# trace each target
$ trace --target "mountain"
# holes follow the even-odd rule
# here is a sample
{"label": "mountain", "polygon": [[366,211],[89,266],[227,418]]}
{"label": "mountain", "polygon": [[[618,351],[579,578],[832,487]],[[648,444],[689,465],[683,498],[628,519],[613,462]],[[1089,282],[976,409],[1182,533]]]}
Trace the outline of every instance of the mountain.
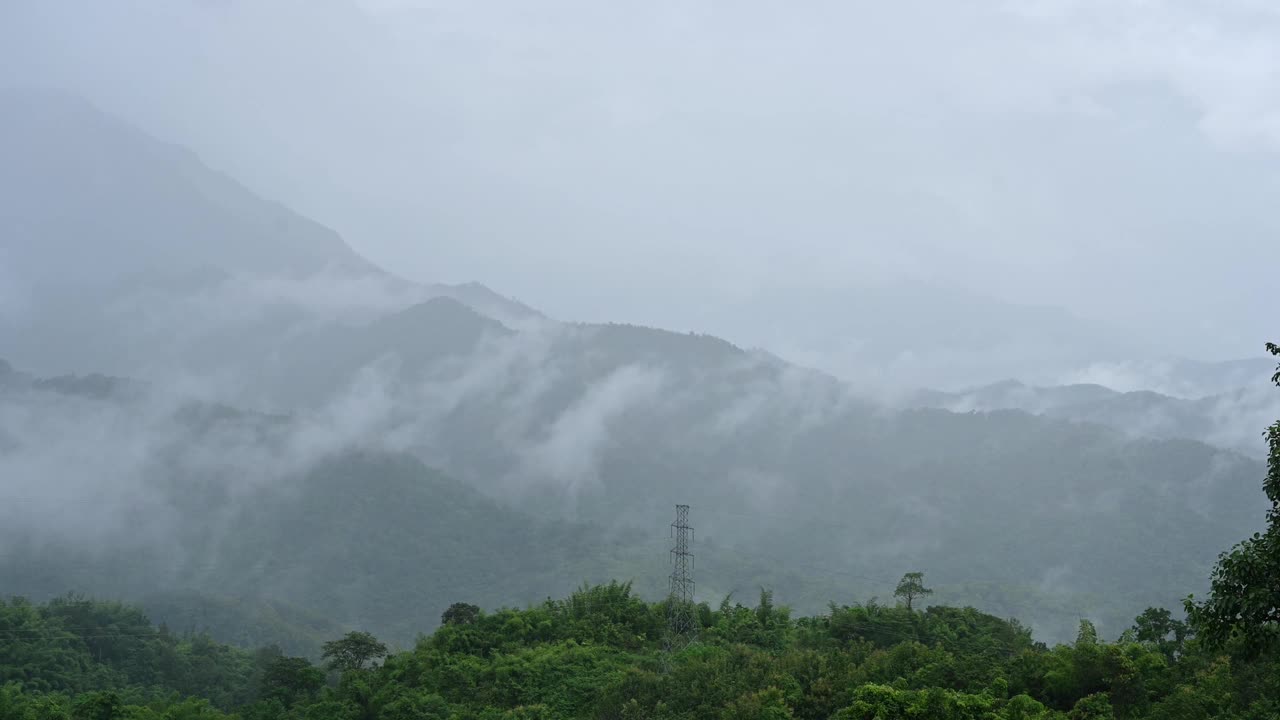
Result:
{"label": "mountain", "polygon": [[778,587],[785,601],[803,610],[888,593],[904,568],[928,569],[941,599],[1026,618],[1048,637],[1067,637],[1082,614],[1114,629],[1147,605],[1170,604],[1199,585],[1218,548],[1261,520],[1257,489],[1262,464],[1189,441],[1133,441],[1105,428],[1009,412],[969,415],[936,410],[890,412],[850,397],[827,377],[767,363],[718,339],[623,326],[564,327],[547,338],[501,331],[468,350],[469,344],[497,326],[450,300],[437,300],[376,326],[403,340],[445,338],[459,320],[463,332],[417,356],[405,355],[396,371],[287,416],[221,409],[171,396],[164,388],[125,396],[82,391],[83,383],[33,381],[0,397],[0,467],[8,477],[43,477],[38,485],[10,488],[1,583],[27,595],[47,596],[73,590],[133,598],[189,593],[279,604],[393,638],[433,625],[447,604],[464,599],[488,607],[533,601],[591,579],[632,578],[645,593],[661,593],[667,545],[653,530],[667,526],[674,502],[691,503],[698,535],[700,597],[708,599],[759,585]]}
{"label": "mountain", "polygon": [[404,379],[417,378],[415,371],[443,362],[474,357],[485,338],[506,336],[513,332],[496,321],[447,296],[440,296],[377,318],[366,324],[330,323],[310,326],[282,338],[275,338],[266,351],[255,356],[238,358],[232,370],[245,382],[247,396],[283,409],[321,406],[333,399],[336,392],[342,392],[361,371],[385,360],[407,371]]}
{"label": "mountain", "polygon": [[490,317],[507,326],[515,328],[531,327],[548,320],[542,313],[517,300],[504,296],[477,282],[471,282],[456,285],[434,284],[425,287],[431,297],[446,297],[454,299],[481,314]]}
{"label": "mountain", "polygon": [[208,266],[273,274],[303,274],[334,266],[356,272],[377,272],[332,231],[275,203],[264,201],[233,180],[205,166],[193,153],[179,146],[161,142],[75,98],[51,93],[11,90],[0,93],[0,153],[7,159],[0,171],[0,196],[4,197],[2,249],[13,273],[31,292],[39,294],[106,289],[137,273],[176,273]]}
{"label": "mountain", "polygon": [[2,352],[20,363],[59,372],[102,372],[159,375],[195,367],[206,370],[268,351],[273,340],[319,322],[365,320],[437,297],[449,297],[515,326],[541,321],[539,312],[475,283],[418,285],[392,275],[364,260],[334,231],[258,195],[204,164],[192,151],[156,139],[74,97],[51,92],[2,90],[0,99],[0,239],[0,331],[8,340]]}
{"label": "mountain", "polygon": [[[1013,409],[1060,419],[1104,425],[1135,437],[1180,438],[1197,440],[1259,458],[1265,457],[1266,447],[1258,430],[1280,414],[1280,399],[1267,388],[1258,388],[1256,382],[1212,395],[1193,398],[1176,397],[1147,390],[1120,392],[1097,384],[1079,384],[1059,386],[1035,386],[1009,380],[960,392],[920,391],[903,401],[905,406],[942,408],[955,412],[984,412]],[[1257,369],[1256,377],[1266,378],[1266,362],[1242,361],[1228,367]],[[1203,386],[1211,386],[1214,380],[1231,377],[1232,373],[1205,372],[1201,375]]]}
{"label": "mountain", "polygon": [[[121,397],[38,381],[0,391],[0,465],[5,471],[5,507],[0,512],[0,584],[9,592],[48,598],[71,590],[139,600],[177,628],[218,629],[248,624],[247,617],[303,647],[310,633],[345,626],[369,627],[406,643],[420,629],[434,627],[446,606],[463,598],[489,607],[535,600],[617,568],[607,558],[629,556],[625,544],[616,552],[590,547],[607,536],[603,531],[573,524],[549,524],[507,507],[403,454],[336,443],[313,445],[321,424],[144,395]],[[43,473],[42,483],[22,482],[34,469]],[[62,437],[46,443],[50,430]]]}
{"label": "mountain", "polygon": [[[271,208],[185,154],[72,102],[38,99],[3,105],[8,142],[26,165],[51,157],[34,186],[0,198],[5,248],[26,305],[5,305],[4,351],[15,364],[0,379],[0,526],[4,542],[0,586],[45,597],[70,590],[147,599],[196,593],[213,607],[288,608],[396,637],[429,628],[454,600],[494,605],[535,601],[587,580],[633,578],[648,595],[662,592],[672,504],[693,505],[701,599],[773,585],[782,600],[806,610],[890,593],[903,571],[928,570],[941,598],[1027,619],[1049,637],[1069,637],[1084,614],[1115,630],[1148,605],[1170,606],[1202,584],[1216,553],[1262,521],[1260,462],[1195,441],[1143,438],[1100,425],[1012,411],[971,414],[880,406],[836,378],[712,336],[625,325],[558,323],[479,285],[419,286],[371,267],[319,226],[290,219],[281,231]],[[850,336],[910,339],[872,306],[845,327]],[[1000,345],[1009,329],[953,327],[938,340]],[[1061,392],[1074,403],[1112,402],[1104,390],[1087,386]],[[82,179],[120,165],[112,187]],[[888,343],[868,350],[892,358],[915,346]],[[926,317],[930,301],[920,301],[911,317]],[[259,259],[246,241],[270,246]],[[6,188],[22,175],[6,169]],[[1017,387],[988,394],[1020,396]]]}
{"label": "mountain", "polygon": [[908,405],[920,407],[944,407],[957,412],[986,411],[1002,409],[1017,409],[1038,414],[1050,408],[1109,401],[1121,393],[1097,384],[1078,384],[1044,387],[1030,386],[1019,381],[1010,379],[960,392],[947,392],[931,390],[920,390],[908,399]]}
{"label": "mountain", "polygon": [[1244,387],[1266,392],[1271,388],[1266,382],[1273,364],[1264,354],[1259,356],[1232,360],[1207,362],[1175,357],[1168,357],[1151,360],[1134,360],[1094,363],[1074,371],[1063,378],[1071,382],[1099,384],[1124,392],[1149,390],[1180,398],[1191,399],[1232,393]]}

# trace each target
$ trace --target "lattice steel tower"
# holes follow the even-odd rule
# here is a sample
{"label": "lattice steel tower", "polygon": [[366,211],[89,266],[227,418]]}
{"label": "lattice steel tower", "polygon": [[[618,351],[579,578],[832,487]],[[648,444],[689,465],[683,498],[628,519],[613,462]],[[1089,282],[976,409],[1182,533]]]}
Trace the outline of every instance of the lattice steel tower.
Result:
{"label": "lattice steel tower", "polygon": [[694,537],[694,529],[688,525],[689,505],[676,505],[676,520],[671,526],[671,536],[674,540],[674,545],[670,552],[672,567],[670,578],[670,593],[668,601],[668,617],[669,625],[666,646],[668,653],[681,649],[696,639],[699,624],[693,599],[695,585],[691,572],[694,568],[694,555],[690,550]]}

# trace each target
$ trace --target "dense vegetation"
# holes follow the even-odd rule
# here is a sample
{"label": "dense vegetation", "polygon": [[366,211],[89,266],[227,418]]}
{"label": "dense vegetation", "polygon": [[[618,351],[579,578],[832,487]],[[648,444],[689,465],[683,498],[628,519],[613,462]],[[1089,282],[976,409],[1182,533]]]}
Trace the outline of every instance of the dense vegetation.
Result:
{"label": "dense vegetation", "polygon": [[931,606],[923,611],[871,603],[832,607],[823,616],[794,619],[764,591],[752,608],[727,599],[717,607],[699,606],[699,641],[669,658],[663,652],[667,606],[640,601],[624,583],[584,588],[564,600],[488,614],[462,604],[450,609],[445,625],[407,651],[391,654],[371,637],[355,632],[326,645],[321,665],[268,648],[253,653],[153,628],[132,608],[69,598],[36,606],[16,600],[0,607],[0,718],[43,720],[47,718],[202,718],[234,714],[244,718],[601,718],[852,719],[1017,720],[1060,718],[1275,718],[1280,711],[1280,663],[1274,655],[1246,661],[1210,650],[1166,611],[1149,610],[1117,642],[1103,642],[1088,621],[1082,621],[1076,642],[1048,648],[1018,624],[968,609]]}

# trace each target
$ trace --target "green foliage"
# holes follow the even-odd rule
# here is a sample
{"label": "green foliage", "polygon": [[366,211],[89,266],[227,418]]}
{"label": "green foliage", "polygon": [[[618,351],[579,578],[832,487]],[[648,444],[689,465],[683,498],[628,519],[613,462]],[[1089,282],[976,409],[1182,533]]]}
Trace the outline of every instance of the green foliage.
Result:
{"label": "green foliage", "polygon": [[267,665],[261,677],[259,685],[259,696],[266,700],[276,700],[286,707],[290,707],[300,701],[312,699],[323,685],[325,680],[323,672],[304,658],[290,657],[277,657]]}
{"label": "green foliage", "polygon": [[730,703],[721,714],[722,720],[789,720],[795,716],[792,710],[787,704],[783,692],[775,687],[770,687],[765,690],[747,693]]}
{"label": "green foliage", "polygon": [[289,657],[271,646],[250,654],[196,636],[180,638],[146,625],[145,616],[126,606],[67,597],[41,606],[16,599],[0,606],[0,717],[17,719],[128,718],[138,720],[212,720],[233,712],[242,720],[486,720],[599,718],[603,720],[862,720],[1005,720],[1274,718],[1280,710],[1280,661],[1222,658],[1186,632],[1186,626],[1161,609],[1146,610],[1118,643],[1104,642],[1090,622],[1082,620],[1076,642],[1051,648],[1034,641],[1026,627],[970,609],[934,606],[922,611],[870,603],[831,607],[828,615],[795,619],[764,590],[754,608],[724,600],[716,610],[702,605],[700,642],[670,657],[662,656],[667,604],[641,601],[625,582],[581,587],[566,599],[471,616],[469,623],[446,623],[409,651],[387,655],[373,636],[352,632],[325,645],[335,677],[303,658]]}
{"label": "green foliage", "polygon": [[923,572],[910,572],[905,574],[899,582],[894,592],[895,597],[901,598],[905,603],[908,610],[912,610],[913,600],[933,593],[932,589],[926,588],[923,583]]}
{"label": "green foliage", "polygon": [[480,616],[480,607],[465,603],[454,603],[442,613],[441,622],[442,625],[468,625],[474,623]]}
{"label": "green foliage", "polygon": [[[19,598],[0,602],[0,683],[19,682],[25,691],[72,694],[127,687],[150,688],[207,698],[220,707],[230,707],[248,700],[252,694],[251,679],[258,668],[253,654],[213,642],[201,635],[178,637],[164,628],[155,628],[140,610],[125,605],[93,601],[70,594],[39,606]],[[145,690],[143,697],[156,694]]]}
{"label": "green foliage", "polygon": [[1082,698],[1077,702],[1068,715],[1068,720],[1113,720],[1115,717],[1111,703],[1105,693],[1098,693]]}
{"label": "green foliage", "polygon": [[287,654],[309,657],[320,657],[323,642],[341,634],[346,627],[330,618],[283,602],[186,591],[152,593],[141,599],[140,604],[149,616],[178,632],[206,634],[222,642],[247,648],[262,645],[277,645]]}
{"label": "green foliage", "polygon": [[1145,644],[1162,652],[1168,661],[1172,662],[1183,652],[1186,641],[1192,634],[1191,628],[1185,621],[1174,618],[1169,610],[1162,608],[1149,608],[1136,618],[1134,626],[1123,635],[1121,639]]}
{"label": "green foliage", "polygon": [[[1280,345],[1268,342],[1265,346],[1267,351],[1276,356],[1280,356]],[[1274,384],[1280,386],[1280,365],[1278,365],[1275,373],[1271,379]]]}
{"label": "green foliage", "polygon": [[326,665],[329,669],[344,672],[362,670],[371,662],[386,656],[388,652],[388,647],[366,632],[352,631],[339,640],[324,643],[321,656],[327,661]]}
{"label": "green foliage", "polygon": [[[1264,491],[1270,503],[1267,515],[1267,529],[1239,543],[1230,551],[1221,555],[1211,575],[1211,585],[1207,599],[1198,605],[1190,596],[1185,603],[1188,617],[1205,643],[1212,648],[1227,649],[1246,658],[1280,651],[1280,419],[1266,431],[1269,451],[1267,476],[1264,481]],[[1267,351],[1280,357],[1280,346],[1268,342]],[[1280,387],[1280,365],[1271,380]]]}

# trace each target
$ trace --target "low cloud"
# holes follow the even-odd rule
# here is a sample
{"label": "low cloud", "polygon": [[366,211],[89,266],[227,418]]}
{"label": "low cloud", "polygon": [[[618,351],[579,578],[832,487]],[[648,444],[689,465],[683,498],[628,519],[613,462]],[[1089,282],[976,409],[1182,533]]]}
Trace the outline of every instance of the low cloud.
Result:
{"label": "low cloud", "polygon": [[663,372],[655,368],[630,365],[613,371],[602,380],[588,387],[582,395],[550,424],[544,438],[521,453],[524,459],[521,470],[537,478],[544,478],[574,494],[582,488],[599,482],[598,464],[602,453],[609,445],[624,440],[613,436],[612,426],[624,414],[660,403],[665,382]]}

